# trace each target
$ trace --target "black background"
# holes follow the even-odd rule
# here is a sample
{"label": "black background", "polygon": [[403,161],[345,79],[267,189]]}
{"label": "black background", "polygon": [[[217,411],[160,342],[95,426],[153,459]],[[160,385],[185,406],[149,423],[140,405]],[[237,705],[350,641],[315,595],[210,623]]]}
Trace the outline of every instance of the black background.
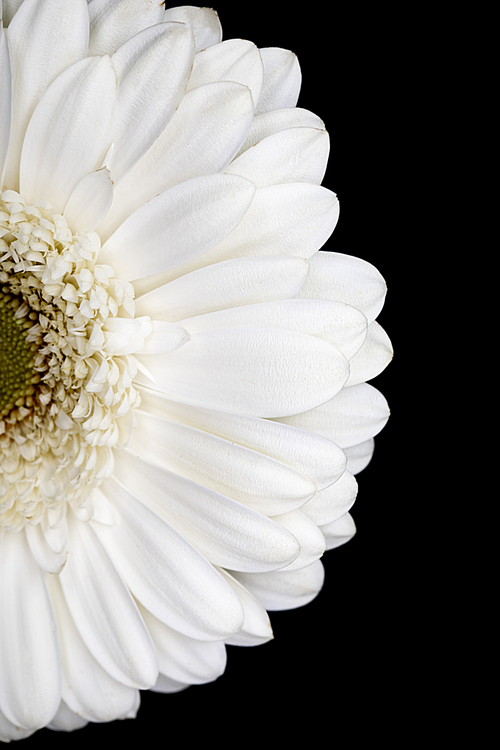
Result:
{"label": "black background", "polygon": [[225,38],[243,37],[259,45],[291,48],[298,56],[304,81],[298,105],[311,110],[324,119],[331,138],[331,157],[324,185],[337,193],[341,205],[340,220],[326,248],[364,258],[378,267],[388,283],[388,296],[379,320],[394,342],[395,360],[373,383],[387,397],[393,413],[384,431],[377,437],[374,459],[358,477],[359,495],[352,512],[358,531],[353,540],[323,557],[326,573],[325,585],[317,599],[302,609],[271,614],[275,640],[255,648],[228,648],[227,672],[216,682],[171,695],[144,693],[137,720],[89,726],[72,734],[41,731],[22,743],[34,747],[48,741],[55,747],[77,747],[81,744],[131,741],[143,747],[152,742],[181,744],[213,741],[226,745],[254,739],[269,743],[308,741],[346,746],[371,747],[371,741],[359,743],[368,729],[373,740],[393,739],[396,716],[405,711],[407,664],[413,646],[408,641],[411,615],[402,603],[408,586],[403,553],[407,517],[401,507],[407,501],[398,469],[407,462],[403,421],[405,343],[402,336],[407,299],[403,300],[401,265],[408,237],[403,229],[404,189],[402,175],[406,144],[400,133],[405,130],[404,80],[400,62],[403,42],[394,40],[391,22],[375,5],[320,3],[301,4],[220,2],[217,6]]}

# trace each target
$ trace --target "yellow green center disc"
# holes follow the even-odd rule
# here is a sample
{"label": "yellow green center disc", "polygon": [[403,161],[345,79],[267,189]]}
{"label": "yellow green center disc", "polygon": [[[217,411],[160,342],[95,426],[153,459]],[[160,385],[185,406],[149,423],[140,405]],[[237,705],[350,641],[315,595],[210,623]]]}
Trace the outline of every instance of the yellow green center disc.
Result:
{"label": "yellow green center disc", "polygon": [[34,392],[33,384],[38,379],[34,371],[34,355],[37,347],[28,341],[26,335],[27,329],[33,326],[34,321],[30,319],[32,315],[19,298],[0,290],[0,416],[7,416],[14,408],[23,406]]}

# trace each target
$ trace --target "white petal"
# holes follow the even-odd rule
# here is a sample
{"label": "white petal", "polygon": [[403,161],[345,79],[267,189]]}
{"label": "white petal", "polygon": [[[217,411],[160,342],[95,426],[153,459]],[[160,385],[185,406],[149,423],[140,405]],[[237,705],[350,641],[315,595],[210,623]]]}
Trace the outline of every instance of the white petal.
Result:
{"label": "white petal", "polygon": [[0,26],[0,190],[3,185],[3,178],[5,165],[11,137],[12,119],[12,74],[8,41],[6,31]]}
{"label": "white petal", "polygon": [[304,259],[281,256],[260,256],[255,257],[231,259],[193,271],[147,293],[136,300],[136,313],[166,320],[176,321],[216,310],[281,299],[290,299],[296,295],[307,278],[308,264]]}
{"label": "white petal", "polygon": [[365,340],[367,325],[365,316],[354,307],[332,301],[320,300],[289,299],[280,301],[266,302],[222,310],[183,320],[182,325],[192,334],[206,331],[236,328],[270,328],[300,331],[319,337],[335,345],[348,360],[361,348]]}
{"label": "white petal", "polygon": [[186,345],[167,355],[137,355],[156,379],[156,387],[173,400],[230,412],[263,417],[278,417],[302,412],[330,399],[341,389],[348,376],[348,364],[337,348],[322,339],[299,332],[269,329],[232,329],[194,334]]}
{"label": "white petal", "polygon": [[85,727],[88,723],[86,719],[84,719],[76,714],[62,701],[61,702],[58,711],[46,728],[57,731],[71,732]]}
{"label": "white petal", "polygon": [[257,189],[250,208],[234,231],[222,242],[199,261],[202,265],[236,257],[258,255],[276,255],[281,254],[309,259],[329,239],[338,221],[339,211],[338,199],[333,192],[321,186],[302,183],[289,183]]}
{"label": "white petal", "polygon": [[301,508],[301,512],[309,518],[318,526],[322,526],[333,522],[339,518],[351,508],[354,503],[357,496],[358,486],[355,478],[351,472],[347,470],[335,483],[324,489],[316,493],[314,497]]}
{"label": "white petal", "polygon": [[223,674],[226,664],[226,649],[223,641],[202,641],[190,638],[170,628],[156,618],[141,605],[140,611],[152,637],[159,659],[160,672],[171,679],[179,682],[191,684],[203,684],[214,680]]}
{"label": "white petal", "polygon": [[333,399],[305,413],[282,418],[281,421],[322,435],[333,441],[343,448],[358,444],[373,437],[381,431],[389,418],[389,409],[386,399],[379,391],[369,384],[362,383],[355,386],[345,388]]}
{"label": "white petal", "polygon": [[318,594],[322,587],[324,580],[324,568],[321,560],[317,560],[309,566],[295,571],[277,571],[261,574],[235,573],[234,575],[261,603],[269,611],[274,611],[294,609],[305,605],[312,601]]}
{"label": "white petal", "polygon": [[[198,429],[177,423],[137,410],[137,424],[127,451],[149,463],[154,464],[214,490],[269,515],[285,512],[299,507],[314,494],[316,488],[311,480],[285,464],[258,452]],[[232,508],[236,523],[241,515],[245,515],[243,509]],[[224,504],[225,498],[219,501]]]}
{"label": "white petal", "polygon": [[344,451],[347,458],[347,467],[350,472],[355,475],[362,471],[370,463],[374,450],[374,439],[370,437],[370,439],[361,443],[345,448]]}
{"label": "white petal", "polygon": [[268,642],[273,638],[273,634],[269,617],[265,609],[251,593],[238,581],[225,570],[221,568],[220,573],[229,583],[239,598],[244,610],[245,619],[241,630],[237,633],[227,638],[225,642],[229,645],[246,646],[253,646]]}
{"label": "white petal", "polygon": [[41,569],[49,573],[56,574],[61,571],[66,561],[67,554],[65,548],[60,552],[54,552],[48,544],[40,524],[36,525],[28,525],[26,528],[26,535],[32,555]]}
{"label": "white petal", "polygon": [[163,22],[163,4],[153,0],[93,0],[89,5],[90,31],[89,55],[97,55],[112,54],[131,37],[148,27]]}
{"label": "white petal", "polygon": [[50,576],[48,580],[59,628],[63,669],[63,679],[62,694],[66,705],[74,712],[88,721],[105,722],[128,716],[135,706],[137,690],[118,682],[105,671],[88,650],[79,633],[70,614],[58,577]]}
{"label": "white petal", "polygon": [[85,644],[94,657],[114,679],[131,687],[146,689],[155,683],[157,675],[157,663],[155,651],[148,632],[129,591],[98,538],[91,524],[71,519],[70,528],[70,550],[67,563],[60,575],[62,589],[72,617]]}
{"label": "white petal", "polygon": [[43,531],[46,543],[51,550],[58,554],[63,552],[66,547],[68,535],[66,515],[66,507],[55,509],[47,508],[40,525]]}
{"label": "white petal", "polygon": [[152,614],[170,627],[188,636],[202,640],[219,640],[239,630],[244,617],[239,602],[227,584],[203,556],[154,512],[140,502],[115,480],[106,480],[103,490],[116,506],[121,516],[121,523],[115,528],[100,526],[96,528],[133,594]]}
{"label": "white petal", "polygon": [[99,262],[111,264],[117,276],[130,280],[139,279],[166,271],[170,268],[180,265],[206,252],[229,234],[240,221],[251,203],[255,190],[249,181],[235,176],[211,175],[192,179],[171,188],[144,204],[123,223],[101,248]]}
{"label": "white petal", "polygon": [[118,82],[116,107],[109,136],[109,144],[115,144],[110,166],[115,182],[119,181],[146,152],[167,124],[178,106],[184,94],[191,69],[194,53],[194,45],[192,35],[187,27],[180,23],[156,24],[140,32],[125,43],[111,58]]}
{"label": "white petal", "polygon": [[301,86],[301,70],[296,55],[287,50],[279,48],[265,48],[260,50],[264,69],[264,81],[262,91],[256,109],[256,113],[260,114],[268,111],[296,106]]}
{"label": "white petal", "polygon": [[68,0],[24,0],[8,29],[15,80],[13,106],[13,133],[5,177],[5,181],[11,189],[19,189],[19,166],[23,141],[29,121],[36,106],[47,88],[59,74],[74,63],[84,58],[87,53],[89,28],[87,3],[83,0],[72,0],[70,12],[68,12]]}
{"label": "white petal", "polygon": [[92,496],[93,506],[94,506],[92,520],[97,523],[111,526],[116,525],[119,521],[119,516],[117,510],[97,486],[92,492]]}
{"label": "white petal", "polygon": [[373,321],[368,328],[366,338],[363,345],[350,361],[350,376],[345,386],[352,386],[372,379],[381,373],[392,360],[393,350],[391,342],[387,334],[377,321]]}
{"label": "white petal", "polygon": [[219,82],[198,88],[185,96],[173,118],[145,155],[117,186],[114,202],[110,213],[98,230],[102,240],[107,239],[118,226],[134,211],[147,201],[172,186],[198,176],[213,174],[223,169],[235,155],[245,137],[253,117],[253,103],[249,90],[242,85],[230,82]]}
{"label": "white petal", "polygon": [[108,318],[103,327],[104,335],[105,339],[104,350],[109,356],[117,356],[131,354],[144,348],[144,343],[146,338],[152,331],[152,324],[149,318],[137,318],[131,319],[118,317],[116,318]]}
{"label": "white petal", "polygon": [[225,173],[237,174],[250,180],[258,187],[265,187],[281,183],[294,182],[301,182],[320,184],[324,176],[329,153],[329,136],[325,130],[300,127],[285,130],[269,136],[242,153],[225,169]]}
{"label": "white petal", "polygon": [[54,614],[43,573],[31,555],[24,533],[5,532],[1,538],[0,551],[0,626],[0,708],[9,721],[23,729],[35,729],[45,726],[56,713],[61,697],[59,644]]}
{"label": "white petal", "polygon": [[190,338],[190,334],[182,327],[173,323],[162,321],[152,320],[152,331],[147,337],[140,351],[143,354],[154,354],[170,352],[184,345]]}
{"label": "white petal", "polygon": [[57,212],[62,213],[73,190],[84,175],[93,170],[103,145],[110,123],[115,100],[115,78],[109,57],[97,58],[87,58],[69,67],[49,87],[37,107],[28,126],[21,156],[20,177],[20,190],[27,203],[35,203],[39,200],[48,200]]}
{"label": "white petal", "polygon": [[327,251],[321,251],[310,258],[310,270],[308,278],[297,297],[304,298],[327,299],[341,301],[351,305],[363,312],[370,323],[377,317],[384,304],[387,289],[384,279],[376,268],[368,262],[356,257]]}
{"label": "white petal", "polygon": [[304,128],[320,130],[325,130],[325,125],[322,119],[315,114],[306,109],[293,107],[275,110],[257,115],[253,119],[251,127],[239,153],[240,154],[254,146],[261,141],[273,135],[289,129],[298,128]]}
{"label": "white petal", "polygon": [[310,479],[318,490],[327,487],[343,475],[346,465],[344,452],[334,443],[318,435],[273,421],[196,407],[168,400],[160,394],[141,387],[141,409],[147,411],[151,414],[200,429],[273,458],[289,466]]}
{"label": "white petal", "polygon": [[296,538],[300,546],[300,553],[292,562],[288,564],[284,570],[288,571],[301,569],[310,565],[321,557],[326,549],[325,539],[315,523],[311,520],[299,510],[278,516],[275,516],[273,520],[286,529]]}
{"label": "white petal", "polygon": [[164,21],[185,23],[189,26],[194,36],[196,44],[196,51],[200,51],[211,45],[220,43],[222,36],[222,31],[220,22],[216,11],[210,8],[201,8],[190,6],[178,6],[178,7],[166,9],[164,16]]}
{"label": "white petal", "polygon": [[347,513],[337,520],[321,528],[327,544],[327,549],[330,550],[342,545],[349,541],[353,537],[356,532],[356,528],[353,520],[350,514]]}
{"label": "white petal", "polygon": [[123,452],[117,459],[115,474],[131,493],[164,519],[204,555],[212,564],[232,569],[259,572],[281,568],[290,563],[299,553],[299,546],[294,536],[266,516],[240,503],[213,490],[146,462]]}
{"label": "white petal", "polygon": [[182,682],[175,681],[163,674],[159,674],[158,679],[155,685],[151,689],[153,692],[168,693],[166,694],[175,693],[183,690],[190,685],[189,684]]}
{"label": "white petal", "polygon": [[[8,720],[0,709],[0,741],[7,742],[24,739],[32,735],[38,729],[23,729]],[[1,11],[1,4],[0,9]]]}
{"label": "white petal", "polygon": [[102,168],[85,175],[76,186],[70,196],[64,211],[64,217],[74,234],[85,234],[95,229],[107,215],[113,201],[114,187],[109,168]]}
{"label": "white petal", "polygon": [[263,68],[258,48],[250,41],[239,39],[231,39],[210,47],[198,53],[195,57],[192,71],[188,86],[188,91],[207,84],[222,81],[230,81],[245,85],[250,89],[254,104],[258,101],[262,87],[263,79]]}

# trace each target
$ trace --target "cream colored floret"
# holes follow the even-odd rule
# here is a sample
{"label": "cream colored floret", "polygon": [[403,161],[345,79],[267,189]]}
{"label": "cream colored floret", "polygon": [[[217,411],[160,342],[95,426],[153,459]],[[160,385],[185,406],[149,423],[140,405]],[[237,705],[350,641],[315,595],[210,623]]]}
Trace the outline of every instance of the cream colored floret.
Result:
{"label": "cream colored floret", "polygon": [[[52,214],[49,205],[26,206],[18,193],[8,190],[0,195],[0,289],[11,316],[16,315],[24,321],[15,345],[25,358],[16,371],[23,382],[11,390],[17,398],[12,402],[6,397],[0,419],[0,526],[19,529],[27,522],[38,523],[47,508],[59,508],[68,501],[82,513],[91,514],[91,490],[112,472],[112,448],[123,446],[131,434],[134,409],[140,401],[132,382],[137,370],[129,352],[117,356],[115,341],[112,355],[107,352],[106,320],[118,317],[132,319],[134,315],[134,290],[130,283],[115,278],[112,267],[96,263],[101,241],[96,233],[81,236],[73,235],[63,216]],[[8,344],[12,332],[10,318],[3,316],[3,336],[5,372],[12,372],[17,355]],[[8,386],[5,373],[1,388],[6,394]]]}

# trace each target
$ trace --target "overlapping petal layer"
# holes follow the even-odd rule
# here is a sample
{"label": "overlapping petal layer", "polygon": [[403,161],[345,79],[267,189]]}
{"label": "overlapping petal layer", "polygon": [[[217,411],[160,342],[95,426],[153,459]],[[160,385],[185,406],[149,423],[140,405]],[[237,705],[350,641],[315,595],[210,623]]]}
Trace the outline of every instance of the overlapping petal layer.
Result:
{"label": "overlapping petal layer", "polygon": [[374,439],[390,416],[386,399],[369,382],[383,370],[393,356],[390,340],[377,321],[387,291],[381,274],[367,261],[321,249],[334,230],[340,212],[336,194],[322,185],[330,141],[321,118],[297,105],[302,76],[296,55],[281,48],[260,49],[245,39],[224,40],[216,11],[188,6],[167,9],[152,0],[2,0],[0,36],[0,280],[14,319],[25,320],[37,376],[15,404],[7,404],[0,416],[0,738],[23,739],[44,725],[69,732],[86,724],[136,716],[141,688],[170,693],[219,678],[226,665],[226,645],[258,645],[273,637],[267,611],[301,607],[317,595],[323,583],[322,553],[347,541],[356,531],[349,512],[359,491],[355,476],[370,461]]}

